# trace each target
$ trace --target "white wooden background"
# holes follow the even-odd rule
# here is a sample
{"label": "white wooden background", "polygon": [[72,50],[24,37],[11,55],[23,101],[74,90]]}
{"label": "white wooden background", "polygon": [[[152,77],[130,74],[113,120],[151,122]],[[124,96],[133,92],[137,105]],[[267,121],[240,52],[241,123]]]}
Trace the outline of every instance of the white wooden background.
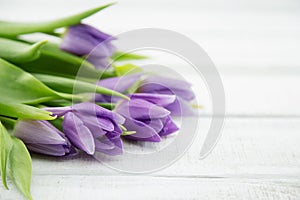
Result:
{"label": "white wooden background", "polygon": [[[222,137],[213,152],[204,160],[200,160],[200,139],[196,140],[189,151],[173,165],[156,173],[144,175],[134,175],[118,173],[85,156],[72,160],[50,159],[37,156],[33,158],[32,194],[35,199],[190,199],[296,199],[300,197],[300,67],[300,2],[296,0],[226,0],[199,1],[193,0],[142,0],[122,0],[115,7],[88,19],[88,22],[108,32],[117,34],[131,29],[148,27],[165,28],[183,33],[201,45],[213,60],[220,71],[224,84],[227,101],[227,115]],[[27,20],[39,20],[63,16],[104,3],[96,0],[49,1],[33,0],[0,0],[0,17],[4,19]],[[0,199],[22,199],[13,186],[9,192],[0,187]],[[203,118],[204,122],[209,117],[209,112]]]}

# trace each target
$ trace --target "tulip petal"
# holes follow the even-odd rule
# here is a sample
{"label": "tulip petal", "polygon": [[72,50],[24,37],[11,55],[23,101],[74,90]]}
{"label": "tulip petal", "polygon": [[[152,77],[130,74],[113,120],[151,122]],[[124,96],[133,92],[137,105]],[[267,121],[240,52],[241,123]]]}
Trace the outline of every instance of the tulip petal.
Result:
{"label": "tulip petal", "polygon": [[114,143],[114,145],[120,148],[123,148],[123,145],[121,137],[120,137],[122,132],[120,133],[113,132],[109,132],[106,136],[108,139]]}
{"label": "tulip petal", "polygon": [[[100,127],[100,123],[98,119],[98,118],[93,117],[89,116],[87,116],[84,118],[83,118],[80,116],[79,118],[83,121],[84,125],[88,128],[95,138],[95,137],[99,137],[104,135],[108,132],[104,130],[101,128],[106,126],[102,124]],[[113,124],[109,124],[109,128],[107,129],[113,130]]]}
{"label": "tulip petal", "polygon": [[116,50],[115,46],[111,44],[111,41],[103,41],[96,44],[96,45],[89,54],[88,57],[107,58],[105,59],[108,59]]}
{"label": "tulip petal", "polygon": [[169,115],[170,113],[169,111],[161,107],[147,101],[139,99],[134,99],[130,101],[123,101],[116,109],[116,111],[124,116],[136,119],[141,119],[139,120],[148,119],[156,119],[163,118]]}
{"label": "tulip petal", "polygon": [[93,103],[85,102],[83,103],[76,104],[72,106],[73,110],[77,111],[77,112],[82,114],[86,116],[90,116],[102,118],[106,118],[110,119],[118,124],[123,124],[125,120],[122,116],[116,113],[106,109]]}
{"label": "tulip petal", "polygon": [[173,133],[178,130],[180,129],[177,126],[172,120],[170,116],[168,116],[165,120],[163,127],[159,133],[160,136],[165,136]]}
{"label": "tulip petal", "polygon": [[124,125],[128,130],[132,130],[136,131],[136,133],[131,135],[125,136],[125,138],[133,140],[143,141],[160,142],[161,140],[160,136],[158,134],[153,128],[142,122],[131,118],[127,118],[124,124]]}
{"label": "tulip petal", "polygon": [[123,93],[124,92],[131,86],[136,83],[141,76],[141,74],[135,74],[131,75],[123,76],[119,77],[109,78],[98,81],[97,85],[108,88],[108,89],[112,89],[119,92]]}
{"label": "tulip petal", "polygon": [[[123,76],[119,77],[109,78],[98,81],[97,85],[120,92],[120,93],[124,93],[133,85],[138,81],[141,76],[141,74],[134,74],[132,75]],[[114,103],[121,99],[118,97],[106,95],[96,94],[95,97],[95,101],[98,102],[105,102]]]}
{"label": "tulip petal", "polygon": [[88,56],[87,61],[88,61],[93,64],[96,68],[100,70],[104,70],[110,67],[110,64],[108,59],[104,57],[98,57]]}
{"label": "tulip petal", "polygon": [[66,140],[62,137],[63,133],[62,133],[51,124],[47,121],[31,120],[19,120],[15,127],[14,131],[14,135],[27,143],[51,144],[66,144]]}
{"label": "tulip petal", "polygon": [[115,145],[105,137],[101,137],[103,138],[99,138],[95,139],[96,151],[106,150],[110,150],[114,149]]}
{"label": "tulip petal", "polygon": [[92,155],[95,151],[95,145],[93,136],[89,129],[84,125],[81,119],[77,117],[74,113],[70,112],[69,112],[65,114],[65,117],[63,123],[63,128],[66,135],[76,147],[84,151],[88,154]]}
{"label": "tulip petal", "polygon": [[44,109],[50,112],[52,112],[52,114],[58,117],[61,117],[66,114],[66,113],[71,111],[72,110],[71,107],[48,107]]}
{"label": "tulip petal", "polygon": [[113,131],[114,129],[114,125],[112,121],[110,119],[106,118],[98,118],[95,116],[89,115],[85,115],[81,114],[83,115],[78,115],[78,116],[89,129],[94,131],[98,131],[98,129],[102,129],[106,131]]}
{"label": "tulip petal", "polygon": [[65,51],[76,55],[81,56],[85,55],[92,51],[93,49],[97,44],[97,40],[90,35],[85,32],[80,26],[71,26],[65,35],[60,45],[60,49],[61,49]]}
{"label": "tulip petal", "polygon": [[186,89],[191,87],[191,84],[188,82],[184,80],[176,79],[167,77],[152,75],[154,76],[148,76],[145,80],[145,84],[154,84],[152,89],[157,90],[159,90],[165,87],[171,86],[181,90],[186,90]]}
{"label": "tulip petal", "polygon": [[91,53],[91,56],[102,57],[106,57],[104,58],[110,57],[115,50],[114,46],[110,43],[114,38],[107,34],[102,32],[91,26],[84,24],[77,24],[79,25],[70,26],[68,30],[64,36],[60,46],[61,49],[70,53],[81,56],[86,55]]}
{"label": "tulip petal", "polygon": [[140,92],[145,93],[149,93],[168,94],[173,95],[173,94],[182,98],[189,101],[193,100],[195,98],[195,94],[194,93],[191,89],[191,84],[185,81],[181,80],[164,77],[158,76],[149,76],[144,82],[144,83],[139,89]]}
{"label": "tulip petal", "polygon": [[179,97],[177,97],[174,103],[171,104],[165,107],[167,109],[172,112],[170,113],[175,116],[194,116],[195,114],[195,112],[191,106],[189,102]]}
{"label": "tulip petal", "polygon": [[22,140],[31,151],[42,154],[54,156],[63,156],[67,155],[72,156],[76,151],[71,145],[69,141],[64,134],[47,121],[25,120],[20,120],[15,127],[14,135]]}
{"label": "tulip petal", "polygon": [[142,99],[148,101],[152,103],[163,107],[168,105],[174,102],[176,98],[176,96],[174,95],[159,94],[145,93],[133,93],[135,94],[131,94],[130,97],[132,100],[135,99]]}
{"label": "tulip petal", "polygon": [[163,129],[164,124],[162,120],[163,119],[150,119],[148,120],[143,120],[144,123],[151,127],[158,133]]}
{"label": "tulip petal", "polygon": [[82,29],[83,29],[93,36],[95,38],[103,40],[112,40],[116,39],[116,38],[99,30],[89,25],[85,24],[81,24]]}
{"label": "tulip petal", "polygon": [[46,144],[33,144],[27,143],[26,146],[29,150],[33,152],[42,154],[46,155],[55,156],[64,156],[66,153],[66,147],[62,146],[63,145]]}
{"label": "tulip petal", "polygon": [[122,147],[123,149],[123,144],[121,139],[120,136],[113,138],[115,139],[110,139],[106,136],[103,136],[103,137],[96,139],[95,140],[96,147],[96,151],[104,153],[110,155],[119,155],[123,153]]}

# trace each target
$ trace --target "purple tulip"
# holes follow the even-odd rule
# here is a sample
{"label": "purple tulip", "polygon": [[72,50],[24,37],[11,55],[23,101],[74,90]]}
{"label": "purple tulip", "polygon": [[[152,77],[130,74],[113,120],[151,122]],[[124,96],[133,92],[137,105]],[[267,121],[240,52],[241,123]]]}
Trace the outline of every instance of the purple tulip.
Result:
{"label": "purple tulip", "polygon": [[[98,81],[97,85],[103,87],[117,91],[121,93],[126,93],[127,90],[136,83],[137,83],[141,76],[141,74],[134,74],[132,75],[123,76],[117,77],[109,78]],[[108,95],[96,94],[95,96],[95,100],[96,102],[109,103],[116,103],[116,102],[121,99],[118,97]]]}
{"label": "purple tulip", "polygon": [[120,115],[111,111],[91,103],[86,102],[82,103],[76,104],[70,107],[50,108],[46,109],[59,117],[64,116],[63,124],[63,128],[64,132],[73,144],[73,145],[91,155],[95,154],[95,151],[104,153],[110,155],[118,155],[122,153],[123,144],[121,138],[122,131],[118,125],[123,124],[125,119]]}
{"label": "purple tulip", "polygon": [[[157,142],[161,141],[161,137],[173,133],[179,129],[172,120],[170,116],[170,112],[162,107],[154,104],[148,101],[141,99],[132,99],[129,101],[123,101],[116,107],[115,111],[125,117],[125,121],[124,125],[128,130],[132,131],[136,131],[136,133],[131,135],[125,136],[126,138],[134,140],[145,141]],[[163,100],[157,100],[161,102],[165,100]]]}
{"label": "purple tulip", "polygon": [[47,121],[29,120],[20,120],[16,125],[14,131],[14,135],[22,140],[30,151],[46,155],[57,156],[72,155],[76,153],[76,150],[72,147],[70,142],[64,135],[64,134]]}
{"label": "purple tulip", "polygon": [[112,43],[111,43],[115,38],[91,26],[84,24],[77,24],[79,25],[70,26],[67,31],[63,38],[61,45],[60,43],[60,48],[65,51],[79,56],[84,56],[88,55],[87,60],[93,64],[99,69],[106,69],[109,65],[109,59],[115,51],[116,49]]}
{"label": "purple tulip", "polygon": [[192,108],[189,103],[191,101],[195,99],[195,95],[191,89],[191,84],[185,81],[181,80],[173,79],[160,76],[149,76],[144,80],[143,84],[139,87],[138,92],[145,93],[163,94],[176,95],[176,100],[171,104],[164,106],[167,110],[171,111],[172,115],[193,115],[194,113],[193,109]]}
{"label": "purple tulip", "polygon": [[176,97],[175,95],[165,94],[140,93],[135,93],[128,95],[132,100],[135,99],[140,99],[145,100],[149,102],[159,106],[164,107],[164,108],[169,106],[169,105],[173,104],[176,99]]}

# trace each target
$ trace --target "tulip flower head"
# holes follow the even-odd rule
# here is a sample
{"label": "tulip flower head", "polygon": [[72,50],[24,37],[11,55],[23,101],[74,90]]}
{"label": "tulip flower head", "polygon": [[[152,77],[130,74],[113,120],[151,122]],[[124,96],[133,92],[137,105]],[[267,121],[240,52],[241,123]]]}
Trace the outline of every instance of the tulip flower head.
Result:
{"label": "tulip flower head", "polygon": [[71,142],[79,149],[83,150],[88,154],[93,155],[96,151],[104,153],[110,155],[117,155],[122,154],[123,143],[120,137],[122,133],[122,131],[119,125],[124,123],[124,118],[120,115],[97,105],[92,103],[84,102],[86,103],[80,103],[69,107],[51,108],[46,109],[59,117],[64,116],[63,124],[63,128],[64,132]]}
{"label": "tulip flower head", "polygon": [[[134,75],[129,75],[117,77],[103,79],[97,82],[97,85],[103,87],[122,93],[126,93],[127,90],[136,83],[138,82],[141,76],[141,74],[132,74]],[[96,94],[95,96],[95,100],[96,102],[109,103],[115,103],[121,99],[118,97],[108,95]]]}
{"label": "tulip flower head", "polygon": [[60,49],[73,54],[80,56],[87,56],[88,54],[87,60],[93,64],[99,69],[106,69],[109,65],[109,59],[115,51],[116,49],[112,43],[111,43],[115,38],[91,26],[84,24],[77,24],[79,25],[70,26],[64,36],[62,41],[60,45]]}
{"label": "tulip flower head", "polygon": [[115,111],[125,117],[124,126],[129,130],[134,130],[136,133],[125,137],[129,139],[142,141],[146,141],[157,142],[161,141],[161,137],[173,133],[179,129],[172,120],[170,116],[170,111],[169,111],[162,107],[154,104],[148,101],[141,99],[132,99],[129,101],[123,101],[116,107]]}
{"label": "tulip flower head", "polygon": [[72,147],[70,142],[62,132],[60,131],[47,121],[31,120],[19,120],[16,125],[14,131],[14,135],[23,141],[26,145],[28,149],[34,152],[47,155],[56,156],[62,156],[70,154],[75,154],[76,150]]}
{"label": "tulip flower head", "polygon": [[176,97],[175,101],[171,104],[167,105],[165,108],[170,111],[171,111],[172,115],[181,116],[185,116],[194,115],[194,112],[191,106],[189,105],[190,101],[194,100],[195,99],[195,95],[193,91],[191,89],[191,84],[183,80],[180,80],[152,75],[154,76],[149,76],[144,80],[142,85],[138,88],[138,92],[143,93],[164,94],[175,95]]}

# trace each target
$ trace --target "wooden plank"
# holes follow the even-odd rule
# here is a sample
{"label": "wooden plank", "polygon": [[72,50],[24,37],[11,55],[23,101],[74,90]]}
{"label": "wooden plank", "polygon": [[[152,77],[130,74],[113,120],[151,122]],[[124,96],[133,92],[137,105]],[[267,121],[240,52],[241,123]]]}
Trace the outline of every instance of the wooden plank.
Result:
{"label": "wooden plank", "polygon": [[[249,179],[195,178],[169,178],[155,177],[133,176],[108,176],[110,177],[100,175],[92,176],[74,176],[48,175],[44,176],[36,175],[33,178],[33,187],[32,192],[34,199],[41,199],[50,200],[55,199],[59,200],[66,199],[88,199],[92,200],[105,199],[127,199],[138,200],[143,199],[147,200],[160,199],[189,199],[230,199],[234,200],[245,199],[258,199],[262,200],[279,199],[296,199],[300,194],[300,183],[299,179]],[[17,200],[23,198],[13,189],[10,191],[1,191],[0,198],[5,200],[12,199]]]}
{"label": "wooden plank", "polygon": [[[121,174],[109,169],[85,156],[79,158],[67,160],[54,159],[47,159],[35,156],[33,164],[34,168],[32,191],[35,198],[52,199],[81,199],[85,198],[94,199],[115,199],[126,198],[129,194],[131,199],[225,199],[293,199],[300,195],[300,167],[300,151],[298,147],[300,119],[228,119],[224,129],[223,136],[216,148],[210,156],[204,160],[199,159],[201,136],[199,136],[185,156],[172,166],[162,171],[153,174],[137,176],[131,176],[127,174]],[[1,191],[0,199],[22,199],[13,187],[10,191]],[[204,129],[207,124],[204,119],[202,123]]]}
{"label": "wooden plank", "polygon": [[[264,71],[248,70],[241,71],[234,72],[235,69],[228,69],[227,71],[223,70],[220,75],[222,79],[226,97],[226,116],[244,116],[253,117],[257,116],[264,117],[270,116],[271,117],[296,117],[300,116],[300,110],[295,108],[299,107],[300,97],[300,82],[299,75],[297,71],[293,74],[290,72],[285,72],[283,69],[281,74],[279,70],[268,73]],[[198,103],[204,107],[199,111],[204,115],[212,115],[212,108],[209,90],[203,79],[192,70],[177,70],[177,71],[182,74],[185,79],[192,83],[193,89],[197,95]]]}
{"label": "wooden plank", "polygon": [[[278,0],[275,2],[271,1],[261,2],[244,1],[242,4],[235,1],[224,3],[220,1],[209,3],[202,1],[189,3],[177,1],[172,3],[172,7],[167,1],[151,1],[142,3],[137,1],[121,1],[120,4],[112,8],[86,20],[86,22],[96,26],[105,31],[115,34],[119,34],[123,32],[139,28],[146,27],[166,28],[183,34],[189,37],[203,47],[218,67],[223,68],[223,67],[250,68],[257,67],[257,69],[279,67],[285,68],[290,67],[299,68],[300,58],[297,53],[300,51],[300,41],[298,35],[300,34],[299,17],[299,5],[293,1],[288,1]],[[23,5],[20,0],[8,1],[0,7],[1,17],[13,20],[39,20],[53,18],[63,16],[70,14],[99,5],[98,1],[85,2],[77,1],[70,5],[66,2],[65,5],[58,1],[39,3],[33,0],[30,0],[34,3],[27,3]],[[161,5],[168,5],[170,8],[167,15]],[[15,4],[23,6],[16,7]],[[48,9],[44,9],[46,4]],[[32,12],[26,12],[27,9]],[[152,14],[155,9],[155,15]],[[10,12],[13,8],[14,12]]]}
{"label": "wooden plank", "polygon": [[[190,149],[185,155],[171,166],[161,171],[151,174],[151,176],[192,177],[206,176],[215,177],[240,177],[244,178],[261,177],[273,178],[300,177],[300,151],[298,142],[300,138],[299,132],[300,124],[300,119],[267,119],[263,118],[257,119],[247,118],[243,119],[235,118],[231,118],[227,119],[222,135],[221,139],[212,153],[206,159],[202,160],[199,157],[201,146],[209,124],[209,119],[202,118],[200,121],[201,126],[197,137]],[[116,175],[124,176],[125,174],[117,172],[109,168],[87,156],[78,156],[80,157],[67,160],[63,159],[39,157],[35,156],[33,160],[33,173],[36,175],[67,175],[107,175],[111,176]],[[144,148],[139,145],[134,148]]]}
{"label": "wooden plank", "polygon": [[224,76],[226,75],[221,75],[223,79],[223,85],[224,83],[227,105],[227,113],[230,114],[236,115],[269,116],[274,116],[278,117],[283,116],[299,116],[300,110],[296,109],[300,101],[300,80],[298,74],[294,75],[288,74],[284,75],[284,73],[275,75],[271,73],[264,73],[260,74],[259,72],[251,75],[239,74]]}

